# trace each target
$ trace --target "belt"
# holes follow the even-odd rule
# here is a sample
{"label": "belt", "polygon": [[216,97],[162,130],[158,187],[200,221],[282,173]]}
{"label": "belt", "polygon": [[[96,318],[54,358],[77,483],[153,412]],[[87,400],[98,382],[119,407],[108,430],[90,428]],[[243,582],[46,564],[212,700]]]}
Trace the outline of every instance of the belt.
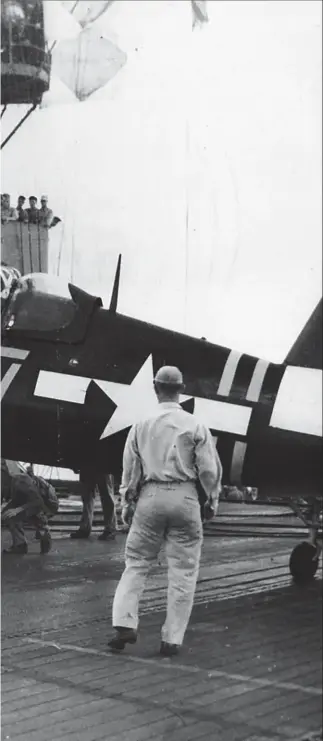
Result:
{"label": "belt", "polygon": [[191,484],[192,486],[196,486],[197,484],[197,480],[177,480],[163,481],[151,479],[144,482],[143,486],[151,484],[154,485],[161,487],[165,487],[165,488],[183,485]]}

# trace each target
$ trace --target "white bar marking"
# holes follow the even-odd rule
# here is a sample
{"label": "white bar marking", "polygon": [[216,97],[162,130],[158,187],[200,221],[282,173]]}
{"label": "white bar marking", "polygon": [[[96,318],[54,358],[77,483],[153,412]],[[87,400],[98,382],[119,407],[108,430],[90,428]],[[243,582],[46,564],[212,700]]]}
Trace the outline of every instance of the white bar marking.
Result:
{"label": "white bar marking", "polygon": [[[206,426],[215,430],[225,431],[242,435],[246,434],[251,414],[251,408],[225,402],[199,398],[195,398],[195,402],[194,415],[199,416],[201,420]],[[91,380],[90,378],[46,371],[40,371],[34,394],[42,397],[82,404],[84,403],[87,389]],[[126,392],[130,387],[123,384],[115,384],[119,392]],[[102,382],[96,381],[101,386],[105,384]]]}
{"label": "white bar marking", "polygon": [[12,363],[11,365],[3,377],[1,381],[1,399],[3,398],[16,375],[21,367],[21,364]]}
{"label": "white bar marking", "polygon": [[86,392],[92,378],[77,376],[73,375],[41,370],[38,377],[37,383],[35,388],[34,395],[52,399],[66,401],[74,403],[84,404]]}
{"label": "white bar marking", "polygon": [[269,366],[269,362],[261,360],[258,360],[256,364],[246,396],[246,400],[255,402],[259,400],[260,395],[263,382],[266,373]]}
{"label": "white bar marking", "polygon": [[294,431],[300,433],[322,436],[322,370],[289,366],[288,365],[283,376],[277,395],[270,422],[270,426],[290,431]]}
{"label": "white bar marking", "polygon": [[246,435],[252,411],[251,407],[246,407],[236,404],[230,404],[227,402],[202,398],[195,398],[195,406],[194,415],[200,418],[200,421],[208,427],[215,430],[234,433],[238,435]]}
{"label": "white bar marking", "polygon": [[247,448],[247,443],[240,441],[236,441],[234,446],[232,458],[230,477],[231,483],[235,485],[240,485],[241,483],[243,467],[245,455]]}
{"label": "white bar marking", "polygon": [[29,354],[30,351],[11,347],[6,346],[2,346],[1,349],[1,354],[3,357],[21,360],[25,360]]}
{"label": "white bar marking", "polygon": [[[238,682],[246,682],[257,687],[273,687],[300,692],[321,697],[322,692],[321,688],[310,686],[302,686],[297,684],[286,682],[278,682],[264,678],[255,678],[249,675],[233,674],[215,669],[204,669],[196,665],[183,665],[173,661],[147,658],[131,655],[129,654],[125,655],[119,654],[120,661],[139,663],[153,666],[157,666],[160,671],[164,669],[168,671],[172,669],[176,671],[183,671],[184,673],[201,674],[209,677],[231,679]],[[55,648],[59,651],[74,651],[81,654],[106,657],[110,657],[116,655],[111,652],[77,646],[73,644],[63,644],[52,641],[47,641],[31,638],[26,638],[23,642],[35,644],[45,647],[51,647]]]}
{"label": "white bar marking", "polygon": [[231,390],[232,385],[236,371],[238,363],[242,355],[242,354],[235,351],[231,351],[227,359],[222,375],[218,389],[217,393],[220,395],[228,396]]}

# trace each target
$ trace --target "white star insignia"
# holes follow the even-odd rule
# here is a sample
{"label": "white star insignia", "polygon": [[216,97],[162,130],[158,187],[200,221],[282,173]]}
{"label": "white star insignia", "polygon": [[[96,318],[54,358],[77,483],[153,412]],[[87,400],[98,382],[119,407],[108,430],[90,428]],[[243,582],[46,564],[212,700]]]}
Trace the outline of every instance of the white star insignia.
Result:
{"label": "white star insignia", "polygon": [[[158,403],[153,384],[153,369],[152,354],[146,360],[130,385],[101,380],[96,380],[97,385],[108,395],[117,406],[102,434],[100,439],[103,439],[131,426],[142,419],[157,411],[158,407]],[[180,397],[182,401],[192,398],[184,395]]]}

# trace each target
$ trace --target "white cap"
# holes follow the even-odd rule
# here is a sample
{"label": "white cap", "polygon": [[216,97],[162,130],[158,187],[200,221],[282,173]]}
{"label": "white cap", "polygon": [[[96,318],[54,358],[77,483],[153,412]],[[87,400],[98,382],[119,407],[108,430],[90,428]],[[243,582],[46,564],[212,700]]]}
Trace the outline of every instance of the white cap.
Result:
{"label": "white cap", "polygon": [[181,387],[183,384],[183,377],[181,371],[177,367],[171,366],[164,366],[158,370],[155,376],[154,381],[156,383],[165,385]]}

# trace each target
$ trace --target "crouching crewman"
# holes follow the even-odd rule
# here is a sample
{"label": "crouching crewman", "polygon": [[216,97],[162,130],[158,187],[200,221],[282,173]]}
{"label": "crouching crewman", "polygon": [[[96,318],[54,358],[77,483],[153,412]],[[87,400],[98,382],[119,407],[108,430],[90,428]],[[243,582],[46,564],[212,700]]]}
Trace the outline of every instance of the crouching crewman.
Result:
{"label": "crouching crewman", "polygon": [[35,529],[40,541],[40,550],[42,554],[48,553],[51,547],[51,536],[48,523],[48,519],[58,512],[59,502],[54,487],[40,477],[28,473],[14,462],[1,459],[1,496],[2,500],[1,517],[2,521],[10,531],[12,538],[12,544],[10,548],[3,550],[3,554],[25,554],[29,551],[23,525],[27,524]]}

